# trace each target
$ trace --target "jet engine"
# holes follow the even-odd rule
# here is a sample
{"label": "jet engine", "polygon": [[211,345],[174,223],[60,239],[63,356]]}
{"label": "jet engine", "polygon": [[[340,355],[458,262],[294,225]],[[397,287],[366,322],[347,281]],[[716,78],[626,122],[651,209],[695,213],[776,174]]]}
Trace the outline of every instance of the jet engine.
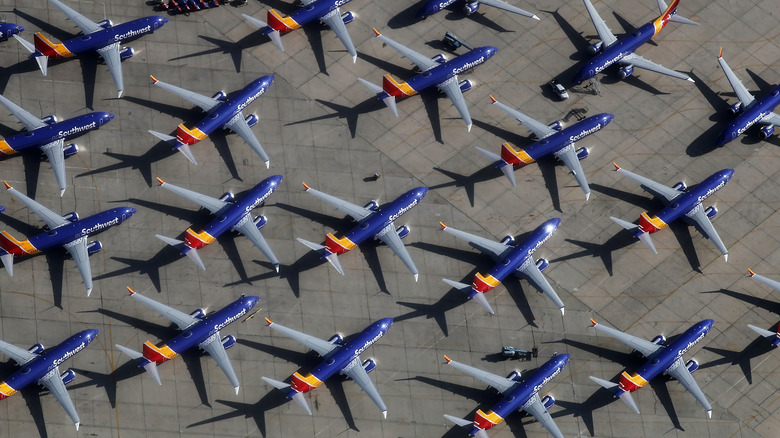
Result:
{"label": "jet engine", "polygon": [[79,220],[79,216],[77,212],[74,211],[66,214],[62,216],[63,219],[69,222],[75,222]]}
{"label": "jet engine", "polygon": [[97,23],[98,25],[104,29],[107,29],[112,27],[113,25],[112,21],[110,19],[106,19]]}
{"label": "jet engine", "polygon": [[339,334],[337,333],[330,337],[328,341],[331,344],[336,345],[340,344],[343,340],[343,337]]}
{"label": "jet engine", "polygon": [[587,48],[587,52],[591,55],[595,55],[599,53],[602,49],[603,45],[603,42],[598,42],[591,45]]}
{"label": "jet engine", "polygon": [[245,120],[247,124],[249,127],[253,127],[255,125],[259,122],[259,117],[255,114],[253,113],[246,117]]}
{"label": "jet engine", "polygon": [[77,154],[79,150],[78,146],[75,144],[67,144],[63,149],[64,157],[66,158],[73,155]]}
{"label": "jet engine", "polygon": [[267,222],[267,218],[263,215],[260,215],[255,218],[254,223],[258,230],[259,230],[265,226]]}
{"label": "jet engine", "polygon": [[226,95],[226,93],[225,92],[220,90],[213,95],[212,98],[219,101],[223,101],[225,99]]}
{"label": "jet engine", "polygon": [[500,243],[506,246],[510,246],[514,245],[515,241],[515,238],[511,235],[506,235],[500,242]]}
{"label": "jet engine", "polygon": [[562,121],[558,120],[549,124],[548,127],[556,131],[560,131],[563,129],[564,125]]}
{"label": "jet engine", "polygon": [[687,189],[687,185],[682,181],[675,183],[672,188],[678,191],[683,192]]}
{"label": "jet engine", "polygon": [[466,92],[470,90],[473,86],[473,82],[467,79],[460,82],[459,85],[461,92]]}
{"label": "jet engine", "polygon": [[729,111],[734,115],[736,115],[742,112],[743,108],[741,101],[729,106]]}
{"label": "jet engine", "polygon": [[705,213],[709,219],[713,219],[718,213],[718,211],[716,207],[714,206],[710,206],[705,209]]}
{"label": "jet engine", "polygon": [[67,385],[68,384],[74,380],[76,376],[76,373],[71,369],[69,369],[62,373],[60,377],[63,383],[63,384]]}
{"label": "jet engine", "polygon": [[410,234],[410,229],[407,225],[403,225],[399,227],[398,227],[396,231],[396,232],[401,240],[402,239],[406,237]]}
{"label": "jet engine", "polygon": [[696,360],[690,359],[692,360],[687,361],[685,365],[689,372],[692,373],[699,368],[699,364]]}
{"label": "jet engine", "polygon": [[446,56],[442,53],[439,53],[431,58],[431,60],[439,64],[442,64],[446,62],[447,60]]}
{"label": "jet engine", "polygon": [[58,120],[56,116],[54,115],[50,115],[41,119],[41,123],[42,122],[47,125],[53,125],[51,124],[57,123]]}
{"label": "jet engine", "polygon": [[364,204],[364,208],[369,210],[372,211],[376,211],[379,207],[378,201],[372,200],[365,205]]}
{"label": "jet engine", "polygon": [[370,373],[372,371],[376,368],[376,362],[372,359],[369,358],[362,363],[362,366],[366,373]]}
{"label": "jet engine", "polygon": [[576,152],[578,160],[582,160],[588,157],[589,155],[589,149],[586,147],[582,147],[576,150]]}
{"label": "jet engine", "polygon": [[122,48],[119,54],[120,56],[120,60],[124,61],[125,60],[130,58],[134,56],[135,50],[131,47],[124,47],[126,48]]}
{"label": "jet engine", "polygon": [[227,202],[231,202],[235,199],[235,195],[231,192],[226,192],[218,199],[221,201]]}
{"label": "jet engine", "polygon": [[350,11],[345,11],[347,12],[342,13],[341,18],[344,24],[348,24],[352,22],[355,18],[354,14]]}
{"label": "jet engine", "polygon": [[634,71],[634,67],[631,65],[626,66],[620,67],[619,71],[619,75],[621,79],[625,79],[632,75]]}
{"label": "jet engine", "polygon": [[97,253],[101,251],[103,249],[102,245],[103,244],[99,241],[88,242],[87,249],[88,255],[92,255]]}
{"label": "jet engine", "polygon": [[467,16],[477,12],[479,9],[479,2],[477,1],[470,1],[466,0],[468,1],[464,4],[463,11],[466,16],[467,14]]}
{"label": "jet engine", "polygon": [[771,125],[763,125],[759,130],[760,137],[763,139],[766,139],[771,136],[774,132],[774,127]]}
{"label": "jet engine", "polygon": [[45,349],[43,345],[39,343],[36,343],[29,348],[28,351],[29,352],[33,354],[41,354],[44,350]]}
{"label": "jet engine", "polygon": [[652,343],[657,345],[661,345],[666,342],[666,337],[660,334],[656,336],[651,340]]}
{"label": "jet engine", "polygon": [[235,345],[236,341],[235,337],[231,335],[229,335],[221,339],[221,342],[223,346],[226,350]]}
{"label": "jet engine", "polygon": [[544,258],[541,258],[536,261],[536,265],[537,267],[540,271],[544,271],[549,265],[549,261],[548,260]]}
{"label": "jet engine", "polygon": [[198,308],[190,314],[190,316],[196,319],[203,319],[205,316],[206,315],[206,311],[204,309],[200,308]]}
{"label": "jet engine", "polygon": [[543,405],[547,410],[555,404],[555,400],[553,396],[549,395],[546,396],[541,399]]}
{"label": "jet engine", "polygon": [[510,380],[517,381],[519,381],[521,377],[521,373],[515,369],[508,374],[506,378]]}

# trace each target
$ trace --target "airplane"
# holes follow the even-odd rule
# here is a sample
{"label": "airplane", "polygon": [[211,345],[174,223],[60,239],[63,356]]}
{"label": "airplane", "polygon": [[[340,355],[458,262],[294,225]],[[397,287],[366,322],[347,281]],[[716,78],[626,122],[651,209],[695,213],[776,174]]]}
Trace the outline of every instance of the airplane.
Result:
{"label": "airplane", "polygon": [[355,248],[363,242],[371,238],[378,239],[385,243],[401,260],[414,276],[416,282],[418,278],[418,270],[401,240],[411,233],[410,227],[406,225],[396,228],[393,222],[419,203],[430,190],[426,187],[417,187],[403,194],[393,201],[381,207],[377,202],[372,200],[363,207],[348,202],[311,188],[304,182],[305,191],[319,199],[328,203],[344,213],[352,217],[359,224],[339,238],[332,233],[327,234],[324,246],[300,238],[296,239],[311,249],[320,253],[340,274],[345,275],[337,256]]}
{"label": "airplane", "polygon": [[231,192],[227,192],[217,199],[168,183],[159,178],[156,179],[162,187],[207,209],[217,217],[204,227],[200,233],[188,227],[183,241],[160,235],[155,236],[162,241],[179,249],[199,267],[205,271],[205,266],[196,251],[213,242],[221,235],[227,231],[234,230],[246,236],[266,257],[274,266],[276,271],[279,272],[279,262],[272,250],[260,232],[261,228],[267,223],[267,219],[263,214],[253,219],[251,211],[261,205],[278,187],[283,178],[281,175],[274,175],[262,181],[247,192],[245,196],[237,200]]}
{"label": "airplane", "polygon": [[648,41],[665,27],[669,21],[694,25],[699,24],[676,14],[678,4],[680,0],[674,0],[668,8],[663,0],[657,0],[662,15],[652,22],[645,24],[630,35],[618,40],[610,30],[593,6],[590,0],[583,0],[601,41],[588,47],[588,53],[595,56],[585,64],[573,78],[573,83],[578,84],[593,77],[615,63],[619,64],[619,78],[624,79],[630,76],[637,67],[663,74],[676,78],[694,82],[688,75],[675,71],[653,62],[634,53],[636,49]]}
{"label": "airplane", "polygon": [[443,231],[469,243],[469,245],[490,256],[497,264],[485,275],[479,273],[475,275],[471,286],[443,278],[445,283],[466,294],[484,307],[491,314],[495,314],[483,294],[497,286],[510,274],[527,279],[533,286],[548,296],[564,315],[564,304],[541,272],[549,266],[549,262],[543,258],[535,261],[532,254],[553,235],[559,226],[561,219],[555,218],[547,221],[530,233],[526,239],[518,243],[513,236],[508,235],[499,242],[483,238],[448,226],[439,221]]}
{"label": "airplane", "polygon": [[373,29],[378,38],[415,64],[422,72],[405,82],[398,82],[388,74],[383,77],[382,88],[361,78],[357,79],[373,92],[377,94],[377,98],[383,101],[397,118],[396,98],[402,98],[414,95],[428,88],[435,87],[446,94],[450,99],[467,125],[467,130],[471,131],[472,121],[465,100],[462,93],[471,89],[473,85],[471,80],[458,81],[458,74],[471,70],[483,63],[497,53],[498,49],[492,46],[478,47],[448,61],[445,56],[440,53],[431,59],[404,46],[381,34],[378,30]]}
{"label": "airplane", "polygon": [[564,128],[561,121],[556,121],[548,125],[537,121],[526,115],[503,104],[490,95],[492,103],[509,115],[517,119],[519,123],[527,126],[539,140],[528,148],[517,150],[505,142],[502,147],[500,156],[479,147],[475,147],[498,167],[509,180],[513,187],[517,186],[514,174],[514,167],[521,167],[534,162],[541,158],[552,155],[562,161],[567,167],[584,192],[587,201],[590,195],[590,191],[585,174],[579,161],[589,156],[589,150],[584,147],[575,150],[575,142],[601,130],[614,119],[614,115],[607,113],[598,114],[578,122],[571,126]]}
{"label": "airplane", "polygon": [[13,258],[37,254],[53,248],[65,248],[75,262],[87,291],[87,297],[92,293],[93,285],[89,256],[102,250],[103,246],[100,241],[88,241],[89,237],[121,223],[128,219],[135,213],[136,209],[128,207],[113,208],[81,219],[75,211],[61,216],[13,188],[8,182],[3,181],[8,193],[18,200],[39,217],[49,229],[26,240],[19,241],[5,231],[0,231],[0,259],[3,263],[9,275],[13,275]]}
{"label": "airplane", "polygon": [[227,128],[234,132],[249,145],[252,150],[264,161],[267,169],[270,165],[270,159],[250,128],[259,122],[259,118],[255,113],[245,117],[242,113],[244,109],[269,89],[274,80],[274,75],[263,76],[250,83],[228,99],[224,91],[219,91],[211,97],[205,96],[158,80],[150,75],[154,85],[158,86],[197,106],[206,112],[206,116],[191,128],[187,128],[184,123],[177,125],[177,138],[151,130],[147,131],[161,140],[174,144],[174,148],[179,151],[191,162],[198,165],[190,150],[190,146],[206,138],[214,131]]}
{"label": "airplane", "polygon": [[496,390],[503,395],[503,399],[493,406],[491,410],[486,413],[480,409],[476,413],[473,422],[445,414],[445,418],[462,427],[467,428],[471,427],[469,435],[484,438],[488,437],[487,430],[501,423],[506,417],[514,412],[522,410],[530,414],[552,435],[556,438],[564,437],[548,411],[556,401],[551,395],[547,395],[543,398],[539,398],[539,390],[561,372],[570,358],[569,354],[556,354],[537,370],[521,381],[521,374],[517,371],[513,371],[506,377],[499,376],[453,360],[445,355],[446,363],[467,374],[483,382]]}
{"label": "airplane", "polygon": [[[748,325],[749,328],[760,335],[769,339],[772,341],[772,346],[777,347],[780,343],[780,326],[778,327],[778,331],[774,332],[749,324]],[[771,287],[780,292],[780,282],[755,273],[752,269],[748,269],[750,277],[755,279],[764,284]]]}
{"label": "airplane", "polygon": [[382,412],[384,419],[387,415],[387,408],[380,395],[368,375],[376,366],[376,362],[372,358],[361,361],[360,354],[385,335],[393,323],[393,318],[384,318],[370,325],[347,342],[343,342],[341,334],[335,334],[327,341],[305,334],[272,322],[269,318],[265,318],[267,323],[270,328],[301,343],[310,349],[316,351],[324,360],[305,376],[297,372],[292,375],[290,384],[274,380],[264,376],[260,378],[276,388],[287,392],[287,398],[291,398],[311,416],[311,410],[305,400],[303,394],[312,390],[334,375],[340,373],[352,379],[363,390]]}
{"label": "airplane", "polygon": [[675,219],[682,219],[698,228],[706,238],[710,239],[723,255],[725,261],[728,261],[728,251],[711,222],[718,212],[715,206],[704,208],[702,202],[724,186],[733,177],[734,169],[724,169],[715,173],[697,185],[686,191],[687,185],[681,181],[670,187],[623,169],[613,162],[616,171],[628,177],[639,184],[644,190],[661,199],[666,206],[654,216],[650,216],[647,212],[643,212],[640,216],[638,225],[613,217],[609,218],[629,231],[636,230],[634,236],[644,243],[657,255],[657,251],[649,235],[664,228]]}
{"label": "airplane", "polygon": [[701,340],[710,330],[714,321],[710,319],[701,321],[690,328],[668,345],[663,345],[666,341],[665,337],[659,334],[651,341],[630,335],[613,328],[601,325],[591,318],[592,327],[622,342],[642,354],[649,361],[632,375],[625,371],[621,375],[619,384],[591,376],[590,379],[605,388],[613,392],[614,397],[619,398],[625,402],[636,414],[640,413],[630,393],[648,384],[650,380],[661,374],[665,373],[680,382],[687,391],[691,393],[707,412],[708,418],[711,418],[712,408],[706,397],[691,375],[699,366],[698,362],[692,359],[684,363],[682,356]]}
{"label": "airplane", "polygon": [[58,366],[85,348],[97,337],[98,329],[86,329],[70,337],[56,346],[46,349],[38,342],[28,349],[21,348],[0,340],[0,352],[10,357],[22,368],[11,375],[0,383],[0,400],[7,398],[29,386],[35,383],[42,385],[53,395],[69,416],[78,431],[80,424],[80,419],[72,400],[69,396],[65,386],[76,378],[76,374],[71,368],[61,374]]}
{"label": "airplane", "polygon": [[275,45],[284,53],[284,49],[281,39],[281,33],[286,33],[304,26],[310,23],[318,21],[328,26],[336,35],[345,47],[355,64],[357,55],[354,45],[346,28],[346,24],[351,23],[355,17],[353,13],[348,11],[342,14],[339,8],[351,0],[301,0],[302,7],[291,15],[283,17],[275,9],[270,9],[267,13],[267,23],[246,14],[241,14],[247,21],[259,29],[272,40]]}
{"label": "airplane", "polygon": [[20,33],[25,30],[23,26],[17,25],[13,23],[8,23],[2,22],[4,23],[0,23],[0,41],[4,41],[12,36]]}
{"label": "airplane", "polygon": [[135,53],[133,48],[120,46],[124,41],[136,39],[148,33],[152,33],[167,23],[169,19],[159,16],[149,16],[114,25],[111,20],[106,19],[96,23],[85,17],[58,0],[48,0],[81,29],[82,35],[73,38],[61,43],[54,43],[38,31],[34,36],[34,45],[15,35],[14,37],[31,53],[30,57],[36,60],[44,76],[47,75],[48,59],[64,59],[88,53],[97,52],[109,69],[118,92],[117,98],[121,98],[124,88],[121,61],[131,58]]}
{"label": "airplane", "polygon": [[231,383],[238,395],[240,384],[226,351],[236,343],[235,337],[231,335],[221,338],[220,331],[246,314],[255,306],[260,297],[255,296],[244,296],[215,312],[208,314],[204,308],[197,309],[190,314],[179,311],[140,294],[127,286],[130,296],[159,313],[177,326],[182,332],[169,341],[159,347],[147,340],[143,345],[143,352],[136,351],[118,344],[114,345],[116,348],[138,362],[138,367],[144,368],[154,379],[158,385],[162,385],[157,368],[157,365],[172,359],[190,349],[198,347],[205,351],[212,357]]}
{"label": "airplane", "polygon": [[25,126],[26,131],[16,135],[0,140],[0,156],[14,154],[36,148],[46,156],[46,160],[50,163],[62,197],[67,186],[64,159],[77,153],[79,147],[75,144],[65,145],[64,140],[79,136],[89,131],[98,129],[103,125],[111,121],[116,116],[106,112],[94,112],[59,121],[56,116],[50,115],[43,118],[39,118],[0,95],[0,103],[18,119]]}
{"label": "airplane", "polygon": [[735,139],[754,125],[759,125],[759,135],[761,139],[766,139],[774,133],[774,126],[780,126],[780,115],[772,111],[780,104],[780,85],[774,88],[769,94],[758,100],[753,96],[736,76],[723,58],[721,46],[718,57],[718,61],[734,91],[740,101],[728,107],[731,113],[737,116],[720,135],[716,145],[720,147]]}
{"label": "airplane", "polygon": [[[480,4],[494,7],[505,11],[532,18],[536,20],[540,20],[535,14],[516,7],[508,3],[501,0],[465,0],[462,10],[465,15],[472,15],[478,11]],[[429,16],[434,14],[460,0],[426,0],[421,8],[417,13],[417,17],[421,19],[425,19]]]}

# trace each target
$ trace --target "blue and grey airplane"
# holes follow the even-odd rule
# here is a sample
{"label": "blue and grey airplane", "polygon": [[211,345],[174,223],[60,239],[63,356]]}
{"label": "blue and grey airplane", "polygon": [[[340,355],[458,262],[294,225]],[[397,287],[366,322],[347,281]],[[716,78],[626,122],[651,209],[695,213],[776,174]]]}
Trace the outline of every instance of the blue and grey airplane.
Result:
{"label": "blue and grey airplane", "polygon": [[509,12],[539,20],[538,16],[532,13],[519,8],[501,0],[426,0],[421,8],[417,13],[417,17],[421,19],[425,19],[429,16],[441,11],[442,10],[457,2],[463,2],[462,12],[466,15],[471,15],[475,13],[479,10],[480,5],[485,5]]}

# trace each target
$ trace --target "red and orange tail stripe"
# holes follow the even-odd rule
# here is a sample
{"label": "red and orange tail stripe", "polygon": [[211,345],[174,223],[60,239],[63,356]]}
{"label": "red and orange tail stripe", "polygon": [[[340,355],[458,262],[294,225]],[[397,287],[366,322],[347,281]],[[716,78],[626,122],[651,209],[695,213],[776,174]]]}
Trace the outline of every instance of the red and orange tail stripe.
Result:
{"label": "red and orange tail stripe", "polygon": [[40,53],[50,58],[55,59],[72,57],[75,55],[67,49],[64,44],[57,44],[52,42],[39,32],[34,34],[34,46]]}
{"label": "red and orange tail stripe", "polygon": [[667,25],[669,20],[679,4],[679,0],[674,0],[659,18],[654,21],[653,24],[655,29],[654,36],[658,34],[663,28]]}
{"label": "red and orange tail stripe", "polygon": [[383,90],[388,94],[395,97],[400,98],[411,96],[417,94],[417,91],[412,88],[408,83],[404,82],[399,82],[394,79],[391,75],[387,74],[383,76]]}
{"label": "red and orange tail stripe", "polygon": [[650,217],[647,212],[643,212],[640,216],[639,223],[639,228],[643,231],[650,233],[657,231],[666,227],[667,225],[663,220],[656,216]]}
{"label": "red and orange tail stripe", "polygon": [[27,240],[20,241],[11,236],[10,234],[5,231],[0,231],[0,247],[9,253],[18,256],[30,255],[39,253],[40,251],[36,248]]}
{"label": "red and orange tail stripe", "polygon": [[481,273],[477,273],[474,278],[472,286],[475,289],[480,292],[486,292],[500,284],[500,281],[496,279],[496,278],[489,274],[484,277]]}
{"label": "red and orange tail stripe", "polygon": [[325,247],[332,253],[341,254],[354,249],[357,245],[348,238],[344,237],[340,239],[331,233],[326,236]]}
{"label": "red and orange tail stripe", "polygon": [[474,422],[477,427],[484,430],[490,429],[500,423],[504,420],[501,416],[492,411],[492,410],[486,413],[480,409],[476,412]]}
{"label": "red and orange tail stripe", "polygon": [[0,154],[9,155],[17,153],[17,151],[12,148],[7,142],[6,140],[0,140]]}
{"label": "red and orange tail stripe", "polygon": [[632,392],[648,384],[648,381],[638,374],[630,375],[625,371],[621,374],[620,381],[620,388],[626,391]]}
{"label": "red and orange tail stripe", "polygon": [[267,19],[269,27],[282,33],[290,31],[302,27],[295,20],[288,16],[282,17],[278,12],[272,9],[267,12]]}
{"label": "red and orange tail stripe", "polygon": [[174,358],[179,354],[175,352],[170,348],[166,345],[159,347],[156,346],[149,341],[146,341],[143,345],[143,357],[147,359],[156,363],[161,363]]}
{"label": "red and orange tail stripe", "polygon": [[183,123],[177,126],[177,140],[182,143],[186,144],[191,145],[208,137],[209,136],[196,127],[189,129]]}
{"label": "red and orange tail stripe", "polygon": [[188,228],[185,234],[185,243],[189,248],[199,249],[211,243],[216,239],[207,232],[203,231],[199,233],[190,228]]}
{"label": "red and orange tail stripe", "polygon": [[295,390],[299,392],[306,392],[310,391],[319,386],[323,383],[321,380],[312,374],[304,376],[297,372],[292,376],[291,383],[291,387]]}
{"label": "red and orange tail stripe", "polygon": [[518,166],[530,164],[535,161],[531,156],[522,149],[516,150],[512,146],[505,142],[502,146],[501,153],[501,158],[506,162],[514,166]]}
{"label": "red and orange tail stripe", "polygon": [[3,399],[11,396],[17,392],[17,391],[5,382],[0,382],[0,399]]}

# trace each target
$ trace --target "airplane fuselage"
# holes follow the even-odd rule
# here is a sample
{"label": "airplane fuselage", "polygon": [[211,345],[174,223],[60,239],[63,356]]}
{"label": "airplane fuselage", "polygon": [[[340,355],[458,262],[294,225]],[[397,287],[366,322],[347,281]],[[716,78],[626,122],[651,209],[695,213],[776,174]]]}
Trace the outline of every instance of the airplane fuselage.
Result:
{"label": "airplane fuselage", "polygon": [[[700,322],[696,324],[681,335],[673,342],[666,346],[661,348],[648,358],[648,362],[639,369],[634,375],[630,375],[626,372],[622,373],[620,379],[619,390],[615,396],[619,396],[622,392],[628,391],[633,392],[645,385],[655,377],[663,373],[673,365],[689,350],[697,343],[702,340],[711,328],[714,321],[709,319]],[[685,363],[680,362],[679,366],[685,366]]]}
{"label": "airplane fuselage", "polygon": [[670,223],[690,213],[696,208],[703,208],[700,204],[718,190],[724,187],[726,183],[730,180],[734,173],[734,169],[725,169],[717,172],[686,192],[681,192],[681,195],[674,199],[663,209],[658,212],[656,216],[651,217],[647,212],[643,212],[640,216],[638,233],[644,232],[653,233],[664,228]]}
{"label": "airplane fuselage", "polygon": [[523,241],[518,244],[484,276],[480,273],[476,274],[473,281],[471,296],[477,293],[484,293],[495,287],[508,276],[515,273],[518,269],[522,268],[525,263],[534,263],[532,256],[535,251],[554,234],[560,224],[561,218],[555,218],[547,221],[531,232],[529,236]]}
{"label": "airplane fuselage", "polygon": [[21,369],[15,372],[5,380],[0,383],[0,399],[7,398],[28,385],[36,383],[50,372],[57,368],[59,365],[82,350],[97,337],[98,330],[94,329],[87,329],[72,336],[56,346],[46,349],[35,358],[26,364],[22,365]]}
{"label": "airplane fuselage", "polygon": [[186,231],[184,240],[186,247],[197,249],[201,248],[212,242],[222,234],[243,224],[244,221],[252,221],[251,211],[263,203],[278,187],[283,178],[281,175],[274,175],[260,182],[241,198],[225,207],[218,213],[216,218],[206,225],[201,232],[197,232],[190,228]]}
{"label": "airplane fuselage", "polygon": [[502,422],[506,417],[512,413],[522,409],[541,389],[563,370],[570,357],[570,354],[561,354],[553,357],[532,374],[522,381],[517,383],[510,391],[505,394],[503,399],[493,406],[491,410],[486,413],[479,409],[475,415],[474,424],[475,429],[487,430]]}
{"label": "airplane fuselage", "polygon": [[54,248],[62,248],[67,244],[83,237],[87,237],[119,224],[126,220],[136,212],[135,208],[125,207],[115,208],[78,220],[39,234],[23,241],[18,241],[4,231],[0,231],[0,248],[18,257],[35,254]]}
{"label": "airplane fuselage", "polygon": [[274,10],[270,10],[267,15],[268,27],[263,33],[267,34],[275,30],[284,33],[301,27],[311,22],[320,20],[326,15],[337,9],[351,0],[316,0],[302,7],[288,16],[284,17]]}
{"label": "airplane fuselage", "polygon": [[39,147],[60,139],[65,139],[79,136],[89,131],[97,129],[114,118],[113,114],[105,112],[93,112],[88,114],[82,115],[28,131],[0,140],[0,156],[5,155],[9,155],[21,152],[31,148]]}
{"label": "airplane fuselage", "polygon": [[395,220],[415,206],[424,198],[428,191],[428,187],[419,187],[406,192],[395,200],[382,206],[372,214],[360,221],[356,227],[346,233],[343,238],[338,238],[330,232],[326,237],[325,247],[332,253],[339,254],[344,253],[354,248],[361,243],[376,236],[387,227],[392,225]]}
{"label": "airplane fuselage", "polygon": [[274,81],[274,75],[270,75],[261,77],[250,83],[232,97],[224,100],[224,102],[216,106],[209,111],[205,117],[192,128],[187,128],[184,123],[180,124],[177,128],[177,140],[178,142],[190,145],[204,139],[214,131],[225,127],[232,122],[234,118],[240,117],[243,110],[255,100],[266,92]]}
{"label": "airplane fuselage", "polygon": [[759,100],[755,100],[752,105],[747,108],[733,120],[721,134],[716,145],[722,146],[740,136],[752,126],[757,123],[760,124],[780,103],[780,85],[763,98]]}
{"label": "airplane fuselage", "polygon": [[143,344],[143,356],[145,360],[141,360],[138,366],[142,367],[150,362],[161,363],[174,358],[184,352],[196,346],[211,342],[219,335],[219,331],[248,313],[260,299],[256,296],[243,296],[237,300],[212,314],[205,316],[199,321],[188,327],[175,337],[163,345],[158,347],[148,341]]}
{"label": "airplane fuselage", "polygon": [[651,39],[655,34],[655,28],[654,23],[647,23],[632,34],[620,39],[589,60],[578,72],[572,81],[577,84],[589,79],[600,73],[612,65],[619,62],[626,56],[634,53],[636,49]]}
{"label": "airplane fuselage", "polygon": [[297,372],[291,377],[291,393],[287,396],[291,397],[297,392],[308,392],[319,386],[330,377],[338,373],[344,373],[353,367],[362,365],[359,361],[359,355],[382,337],[389,329],[393,322],[393,318],[384,318],[370,325],[348,342],[338,347],[324,357],[322,362],[308,374],[304,376]]}
{"label": "airplane fuselage", "polygon": [[12,23],[0,23],[0,40],[5,40],[14,35],[20,33],[25,30],[23,27]]}

